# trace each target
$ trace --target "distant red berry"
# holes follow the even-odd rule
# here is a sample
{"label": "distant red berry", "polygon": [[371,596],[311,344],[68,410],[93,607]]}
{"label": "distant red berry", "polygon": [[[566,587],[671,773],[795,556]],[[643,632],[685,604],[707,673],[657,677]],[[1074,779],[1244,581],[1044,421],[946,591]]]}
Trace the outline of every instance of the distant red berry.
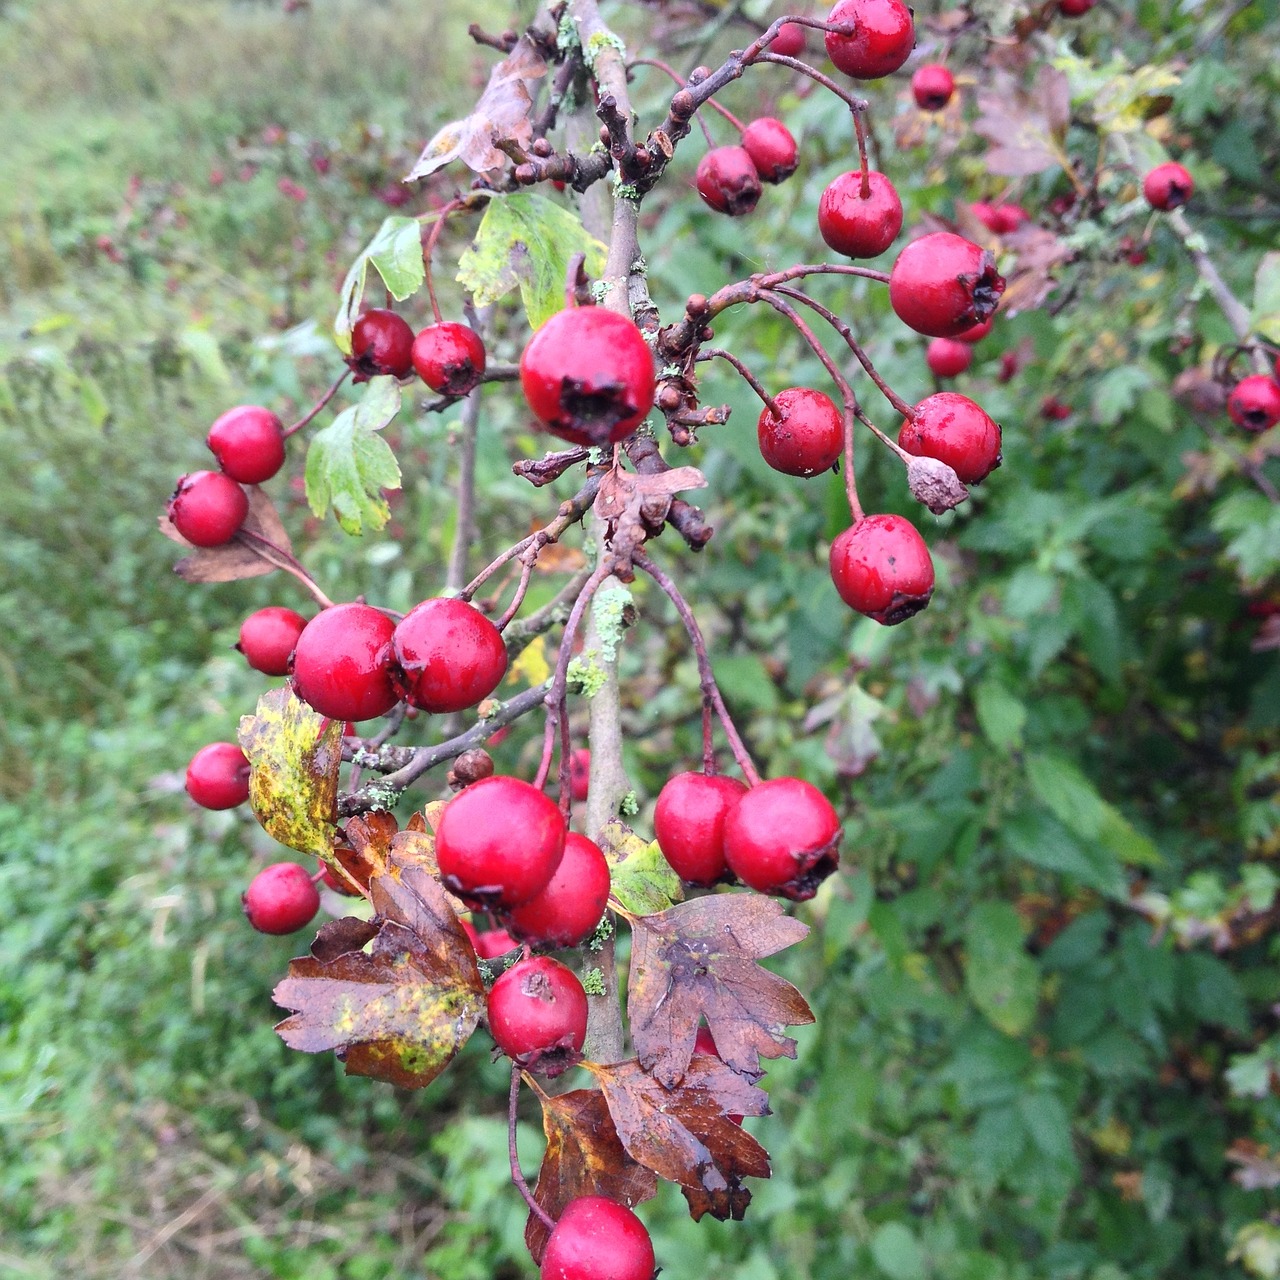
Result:
{"label": "distant red berry", "polygon": [[186,770],[186,789],[192,800],[202,807],[213,810],[230,809],[246,802],[249,796],[250,763],[238,744],[227,742],[214,742],[200,749],[192,758]]}
{"label": "distant red berry", "polygon": [[242,622],[236,647],[245,657],[249,665],[257,671],[273,676],[285,676],[288,672],[288,663],[301,633],[308,620],[295,611],[281,606],[268,606],[253,613]]}
{"label": "distant red berry", "polygon": [[544,1070],[554,1063],[564,1065],[581,1051],[586,1031],[588,1004],[580,979],[562,963],[542,955],[520,960],[498,978],[488,996],[489,1029],[497,1046],[517,1064]]}
{"label": "distant red berry", "polygon": [[852,35],[839,35],[828,30],[824,38],[828,56],[838,69],[858,79],[877,79],[889,75],[905,63],[915,46],[915,34],[911,10],[900,0],[838,0],[830,12],[827,21],[832,24],[853,23]]}
{"label": "distant red berry", "polygon": [[627,1207],[601,1196],[582,1196],[570,1202],[561,1214],[546,1246],[540,1270],[540,1280],[652,1280],[655,1270],[655,1255],[649,1235],[640,1219]]}
{"label": "distant red berry", "polygon": [[167,514],[178,533],[187,541],[199,547],[213,547],[228,543],[242,525],[249,510],[248,497],[241,486],[223,472],[197,471],[180,477],[175,490],[168,503]]}
{"label": "distant red berry", "polygon": [[803,52],[807,43],[806,29],[798,23],[784,23],[768,47],[770,52],[789,57],[799,57]]}
{"label": "distant red berry", "polygon": [[676,774],[665,783],[659,794],[654,814],[654,833],[664,857],[684,882],[701,886],[710,886],[730,877],[724,849],[724,826],[726,817],[748,791],[746,785],[735,778],[692,772]]}
{"label": "distant red berry", "polygon": [[366,379],[374,376],[385,375],[401,378],[408,376],[413,368],[412,354],[414,342],[413,329],[398,313],[385,308],[371,308],[360,315],[354,323],[351,336],[352,350],[349,362],[359,378]]}
{"label": "distant red berry", "polygon": [[848,606],[884,625],[896,625],[927,607],[934,588],[934,567],[926,544],[912,524],[903,517],[890,514],[870,515],[836,537],[830,551],[830,570],[838,593]]}
{"label": "distant red berry", "polygon": [[1055,397],[1051,395],[1046,397],[1041,401],[1040,410],[1041,416],[1050,421],[1060,421],[1070,417],[1073,411],[1072,406],[1062,402]]}
{"label": "distant red berry", "polygon": [[386,714],[399,700],[399,693],[393,681],[391,668],[394,622],[380,611],[360,603],[345,603],[328,608],[309,621],[300,635],[294,651],[292,681],[296,695],[324,716],[343,721],[369,719]]}
{"label": "distant red berry", "polygon": [[956,335],[956,340],[969,344],[975,344],[988,336],[994,324],[994,315]]}
{"label": "distant red berry", "polygon": [[433,598],[418,604],[394,627],[393,646],[397,677],[407,702],[426,711],[440,713],[458,711],[476,705],[494,691],[507,671],[508,655],[501,635],[492,622],[471,604],[455,598]]}
{"label": "distant red berry", "polygon": [[808,477],[830,469],[843,451],[843,420],[840,411],[831,399],[821,392],[807,388],[789,388],[772,397],[781,416],[776,416],[766,405],[758,420],[758,441],[762,456],[770,467],[785,474]]}
{"label": "distant red berry", "polygon": [[209,431],[206,442],[225,474],[242,484],[259,484],[273,477],[280,469],[285,459],[285,441],[283,423],[276,414],[260,406],[242,405],[229,410],[216,419]]}
{"label": "distant red berry", "polygon": [[436,393],[452,396],[465,396],[478,385],[486,369],[486,351],[482,338],[468,326],[454,322],[438,322],[421,330],[412,343],[412,364],[423,381]]}
{"label": "distant red berry", "polygon": [[705,153],[697,166],[695,184],[700,197],[713,209],[733,217],[745,215],[753,211],[761,195],[760,175],[751,156],[742,145],[719,146]]}
{"label": "distant red berry", "polygon": [[813,897],[823,880],[837,868],[841,825],[833,806],[818,789],[800,778],[780,777],[753,786],[730,811],[725,819],[724,842],[728,865],[743,883],[762,893],[780,895],[800,902]]}
{"label": "distant red berry", "polygon": [[1188,171],[1181,165],[1175,162],[1165,162],[1148,171],[1143,181],[1144,196],[1152,208],[1161,211],[1171,211],[1187,203],[1194,191],[1194,181]]}
{"label": "distant red berry", "polygon": [[972,349],[966,342],[950,338],[935,338],[929,342],[926,352],[926,362],[931,372],[939,379],[947,379],[954,378],[968,369],[972,361]]}
{"label": "distant red berry", "polygon": [[1241,380],[1232,390],[1227,401],[1228,415],[1234,424],[1244,429],[1255,433],[1265,431],[1280,421],[1280,383],[1266,375],[1251,375]]}
{"label": "distant red berry", "polygon": [[527,902],[508,911],[505,918],[512,933],[534,945],[560,948],[578,946],[593,934],[604,915],[611,887],[610,868],[603,852],[594,842],[575,832],[566,834],[563,854],[559,866],[546,886]]}
{"label": "distant red berry", "polygon": [[293,933],[306,926],[315,916],[320,906],[319,893],[306,869],[294,862],[283,862],[267,866],[255,876],[242,896],[243,910],[251,925],[260,932],[276,935]]}
{"label": "distant red berry", "polygon": [[1063,16],[1072,18],[1082,16],[1090,11],[1096,4],[1098,0],[1059,0],[1059,11]]}
{"label": "distant red berry", "polygon": [[917,456],[931,457],[950,465],[964,484],[978,484],[1001,463],[1001,429],[973,400],[952,392],[941,392],[925,398],[915,406],[912,418],[904,423],[899,433],[898,444],[906,451]]}
{"label": "distant red berry", "polygon": [[885,175],[876,171],[867,172],[867,191],[863,193],[863,174],[859,169],[839,175],[825,189],[819,201],[818,226],[824,241],[835,251],[854,258],[875,257],[886,250],[901,230],[903,215],[902,204],[895,187]]}
{"label": "distant red berry", "polygon": [[772,117],[762,117],[749,122],[742,135],[741,145],[750,157],[762,181],[772,184],[781,183],[795,172],[798,162],[798,148],[795,138],[781,121]]}
{"label": "distant red berry", "polygon": [[916,331],[931,337],[954,337],[991,316],[1005,287],[1005,279],[997,272],[994,255],[962,237],[948,232],[933,232],[912,241],[901,251],[890,272],[890,301],[894,311],[903,322]]}
{"label": "distant red berry", "polygon": [[940,111],[949,103],[954,93],[955,83],[952,74],[948,68],[942,64],[932,63],[919,66],[912,75],[911,86],[914,99],[920,109],[930,111]]}
{"label": "distant red berry", "polygon": [[1018,227],[1031,220],[1030,215],[1021,205],[1007,203],[995,205],[984,202],[975,202],[970,207],[972,212],[989,230],[998,235],[1004,235],[1016,231]]}
{"label": "distant red berry", "polygon": [[586,748],[577,748],[570,753],[570,777],[571,799],[576,802],[585,801],[588,796],[590,772],[590,751]]}
{"label": "distant red berry", "polygon": [[493,929],[477,933],[473,941],[474,948],[481,959],[493,959],[503,956],[520,947],[520,943],[508,930],[504,929]]}

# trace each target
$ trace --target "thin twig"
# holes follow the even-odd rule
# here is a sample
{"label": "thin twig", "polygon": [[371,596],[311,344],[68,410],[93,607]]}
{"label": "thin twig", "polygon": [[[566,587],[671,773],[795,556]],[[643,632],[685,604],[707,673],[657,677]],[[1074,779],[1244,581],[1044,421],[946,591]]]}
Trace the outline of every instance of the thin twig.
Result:
{"label": "thin twig", "polygon": [[308,425],[326,406],[333,398],[351,373],[351,369],[347,367],[328,389],[321,398],[306,415],[284,430],[284,437],[288,438]]}
{"label": "thin twig", "polygon": [[520,1068],[513,1063],[511,1071],[511,1079],[509,1095],[508,1122],[509,1154],[512,1181],[528,1205],[530,1210],[549,1230],[554,1231],[557,1223],[537,1201],[529,1187],[520,1167],[517,1149],[517,1113],[521,1079]]}
{"label": "thin twig", "polygon": [[333,602],[323,591],[298,560],[263,536],[242,527],[233,537],[249,546],[259,556],[298,579],[322,608],[332,607]]}

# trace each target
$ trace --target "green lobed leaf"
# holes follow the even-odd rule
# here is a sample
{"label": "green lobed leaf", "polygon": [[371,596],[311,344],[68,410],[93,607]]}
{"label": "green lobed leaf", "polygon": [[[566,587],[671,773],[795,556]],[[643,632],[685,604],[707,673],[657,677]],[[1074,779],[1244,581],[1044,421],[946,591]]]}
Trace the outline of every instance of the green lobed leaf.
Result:
{"label": "green lobed leaf", "polygon": [[996,1028],[1011,1036],[1022,1035],[1035,1017],[1039,992],[1039,969],[1024,947],[1024,925],[1016,910],[1005,902],[980,903],[969,916],[965,931],[965,987],[976,1006]]}
{"label": "green lobed leaf", "polygon": [[420,224],[415,217],[392,216],[385,219],[378,231],[352,264],[343,283],[340,296],[340,305],[334,324],[335,340],[344,354],[351,354],[351,329],[360,311],[369,265],[372,264],[395,299],[403,302],[422,286],[425,277]]}

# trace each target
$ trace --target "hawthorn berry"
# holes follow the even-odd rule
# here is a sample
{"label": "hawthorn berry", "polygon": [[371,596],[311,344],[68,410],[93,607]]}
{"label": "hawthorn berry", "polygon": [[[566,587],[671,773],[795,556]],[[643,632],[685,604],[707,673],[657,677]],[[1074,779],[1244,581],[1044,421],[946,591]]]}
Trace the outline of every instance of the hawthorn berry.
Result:
{"label": "hawthorn berry", "polygon": [[326,862],[320,861],[318,869],[321,882],[329,889],[345,896],[360,896],[358,891],[352,884],[335,873]]}
{"label": "hawthorn berry", "polygon": [[892,182],[881,172],[856,170],[839,175],[825,189],[819,201],[818,226],[824,241],[835,251],[854,258],[873,258],[886,250],[901,230],[903,213],[901,201]]}
{"label": "hawthorn berry", "polygon": [[366,380],[374,376],[385,375],[401,378],[408,376],[413,367],[414,334],[410,325],[397,312],[382,308],[371,308],[360,315],[354,323],[351,336],[352,350],[348,363],[355,372],[358,380]]}
{"label": "hawthorn berry", "polygon": [[[703,1023],[698,1028],[695,1038],[694,1051],[720,1059],[718,1048],[710,1029]],[[741,1125],[744,1118],[741,1114],[729,1114],[727,1118],[736,1124]]]}
{"label": "hawthorn berry", "polygon": [[787,57],[798,57],[805,49],[807,40],[806,29],[798,23],[783,23],[768,48],[770,52]]}
{"label": "hawthorn berry", "polygon": [[486,350],[480,335],[466,325],[454,322],[439,322],[423,328],[413,341],[411,356],[413,366],[426,385],[439,394],[454,396],[468,395],[479,383],[486,369]]}
{"label": "hawthorn berry", "polygon": [[471,784],[446,804],[436,834],[437,861],[444,886],[473,908],[514,907],[529,901],[549,883],[562,858],[566,835],[565,821],[558,806],[533,785],[510,776],[496,775]]}
{"label": "hawthorn berry", "polygon": [[324,716],[343,721],[367,720],[387,713],[400,699],[392,674],[392,638],[396,626],[383,612],[361,603],[344,603],[327,608],[309,621],[298,638],[293,657],[292,683],[296,695]]}
{"label": "hawthorn berry", "polygon": [[630,318],[602,307],[569,307],[553,315],[538,329],[524,349],[520,364],[521,386],[532,413],[550,432],[579,445],[602,445],[622,440],[640,424],[654,405],[655,372],[652,354],[640,331]]}
{"label": "hawthorn berry", "polygon": [[940,392],[924,399],[915,406],[912,417],[903,423],[898,439],[899,446],[913,455],[934,458],[951,466],[963,484],[978,484],[1001,464],[1001,428],[971,399],[953,392]]}
{"label": "hawthorn berry", "polygon": [[780,777],[752,786],[726,816],[724,827],[724,850],[729,867],[744,884],[762,893],[780,895],[799,902],[813,897],[823,880],[837,868],[841,825],[833,806],[815,786],[797,777]]}
{"label": "hawthorn berry", "polygon": [[244,490],[238,483],[222,472],[196,471],[180,477],[167,506],[168,517],[179,534],[190,543],[199,547],[213,547],[228,543],[242,525],[249,511],[249,500]]}
{"label": "hawthorn berry", "polygon": [[490,929],[476,934],[472,940],[474,948],[478,956],[483,959],[493,959],[503,956],[520,947],[520,942],[506,929]]}
{"label": "hawthorn berry", "polygon": [[551,958],[543,956],[520,960],[497,979],[488,995],[488,1025],[496,1045],[518,1065],[555,1073],[565,1068],[580,1051],[585,1039],[588,1011],[587,997],[579,979],[567,966]]}
{"label": "hawthorn berry", "polygon": [[831,547],[829,559],[831,575],[838,593],[848,606],[884,625],[896,625],[922,610],[928,604],[934,588],[934,572],[931,557],[923,538],[909,521],[895,514],[869,515],[837,536]]}
{"label": "hawthorn berry", "polygon": [[576,802],[585,801],[588,795],[590,771],[590,751],[586,748],[579,748],[572,751],[570,757],[570,783],[571,799]]}
{"label": "hawthorn berry", "polygon": [[392,639],[396,679],[409,704],[432,713],[454,712],[476,705],[493,691],[506,673],[509,658],[501,635],[493,623],[468,602],[453,598],[433,598],[418,604],[395,627]]}
{"label": "hawthorn berry", "polygon": [[663,785],[658,797],[653,818],[655,838],[667,862],[683,881],[694,885],[709,886],[730,878],[724,848],[724,826],[726,817],[747,792],[746,784],[734,778],[693,772],[676,774]]}
{"label": "hawthorn berry", "polygon": [[547,1242],[540,1270],[540,1280],[652,1280],[655,1270],[655,1255],[649,1234],[640,1219],[627,1207],[601,1196],[582,1196],[571,1201],[562,1212]]}
{"label": "hawthorn berry", "polygon": [[1171,211],[1187,203],[1194,191],[1194,181],[1189,172],[1180,164],[1171,161],[1160,164],[1148,172],[1143,179],[1143,193],[1148,203],[1155,209],[1161,211]]}
{"label": "hawthorn berry", "polygon": [[915,102],[920,109],[928,111],[940,111],[948,104],[954,94],[955,84],[952,74],[948,68],[941,64],[932,63],[922,65],[916,69],[911,78],[911,88]]}
{"label": "hawthorn berry", "polygon": [[841,35],[829,30],[824,34],[827,54],[838,69],[857,79],[877,79],[889,75],[905,63],[915,46],[915,33],[911,10],[900,0],[838,0],[830,12],[827,21],[832,24],[853,24],[852,35]]}
{"label": "hawthorn berry", "polygon": [[505,918],[514,935],[534,945],[559,948],[577,946],[591,936],[603,918],[611,886],[610,868],[603,852],[593,841],[575,832],[566,835],[562,859],[548,884],[527,902],[508,911]]}
{"label": "hawthorn berry", "polygon": [[926,350],[926,362],[931,372],[939,379],[947,379],[954,378],[968,369],[972,361],[973,352],[971,346],[965,341],[949,338],[935,338],[930,341]]}
{"label": "hawthorn berry", "polygon": [[994,324],[994,315],[955,336],[961,343],[975,344],[988,336]]}
{"label": "hawthorn berry", "polygon": [[1059,0],[1058,9],[1063,16],[1072,18],[1082,16],[1090,11],[1095,5],[1098,0]]}
{"label": "hawthorn berry", "polygon": [[843,448],[843,421],[840,411],[831,399],[822,392],[806,388],[789,388],[772,398],[781,415],[777,416],[766,406],[759,417],[757,431],[761,454],[770,467],[785,474],[808,477],[830,469],[840,456]]}
{"label": "hawthorn berry", "polygon": [[761,117],[750,122],[742,133],[741,145],[750,158],[762,181],[772,184],[781,183],[794,173],[798,164],[798,148],[795,138],[781,121],[773,117]]}
{"label": "hawthorn berry", "polygon": [[238,744],[227,742],[214,742],[200,749],[192,758],[187,767],[185,781],[186,790],[194,802],[202,807],[213,810],[229,809],[244,803],[249,796],[250,763]]}
{"label": "hawthorn berry", "polygon": [[283,423],[277,415],[260,406],[242,405],[229,410],[216,419],[208,432],[206,442],[226,476],[242,484],[258,484],[270,479],[278,472],[285,459],[285,440]]}
{"label": "hawthorn berry", "polygon": [[305,868],[294,862],[281,862],[269,866],[258,872],[242,895],[243,912],[254,929],[267,934],[282,935],[296,932],[313,920],[320,907],[319,892]]}
{"label": "hawthorn berry", "polygon": [[696,189],[706,204],[713,209],[733,217],[744,215],[754,211],[762,191],[760,175],[750,153],[741,145],[715,147],[704,154],[697,167],[695,178]]}
{"label": "hawthorn berry", "polygon": [[1228,415],[1234,424],[1246,430],[1257,433],[1267,430],[1280,420],[1280,383],[1266,375],[1251,375],[1241,380],[1232,390],[1227,401]]}
{"label": "hawthorn berry", "polygon": [[921,236],[904,247],[891,269],[889,286],[891,306],[900,319],[911,328],[929,337],[954,337],[991,317],[1005,286],[1005,279],[998,273],[993,253],[951,232],[935,232]]}
{"label": "hawthorn berry", "polygon": [[985,202],[975,202],[970,207],[973,214],[988,230],[998,235],[1004,235],[1016,231],[1018,227],[1031,220],[1029,213],[1020,205],[1009,203],[995,205]]}
{"label": "hawthorn berry", "polygon": [[308,620],[295,611],[281,606],[268,606],[254,612],[242,622],[236,646],[253,669],[271,676],[283,676],[287,674],[289,661],[301,633]]}

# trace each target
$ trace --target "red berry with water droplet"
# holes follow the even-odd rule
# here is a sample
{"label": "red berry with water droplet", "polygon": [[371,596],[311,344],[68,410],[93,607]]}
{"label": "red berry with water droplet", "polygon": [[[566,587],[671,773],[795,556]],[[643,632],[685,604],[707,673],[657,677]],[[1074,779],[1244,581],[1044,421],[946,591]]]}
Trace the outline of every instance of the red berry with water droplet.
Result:
{"label": "red berry with water droplet", "polygon": [[773,397],[778,415],[766,406],[758,420],[758,441],[762,456],[770,467],[785,474],[808,477],[830,469],[840,456],[843,448],[843,421],[840,411],[831,399],[821,392],[806,388],[790,388]]}
{"label": "red berry with water droplet", "polygon": [[936,232],[919,237],[902,249],[890,273],[890,302],[897,316],[911,328],[930,337],[954,337],[991,317],[1006,286],[990,252],[954,233]]}
{"label": "red berry with water droplet", "polygon": [[829,558],[831,574],[838,593],[848,606],[884,625],[896,625],[924,609],[930,601],[934,586],[934,571],[931,557],[923,538],[909,521],[899,515],[881,514],[866,517],[834,539]]}

